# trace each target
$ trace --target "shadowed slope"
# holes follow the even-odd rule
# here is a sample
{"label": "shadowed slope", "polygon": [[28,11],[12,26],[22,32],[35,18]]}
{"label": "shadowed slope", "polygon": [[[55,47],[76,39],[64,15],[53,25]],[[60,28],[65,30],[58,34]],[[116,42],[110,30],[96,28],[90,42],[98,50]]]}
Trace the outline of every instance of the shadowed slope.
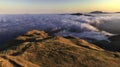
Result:
{"label": "shadowed slope", "polygon": [[116,35],[109,37],[110,42],[104,40],[100,41],[97,41],[93,43],[104,49],[111,51],[115,51],[120,52],[120,35]]}

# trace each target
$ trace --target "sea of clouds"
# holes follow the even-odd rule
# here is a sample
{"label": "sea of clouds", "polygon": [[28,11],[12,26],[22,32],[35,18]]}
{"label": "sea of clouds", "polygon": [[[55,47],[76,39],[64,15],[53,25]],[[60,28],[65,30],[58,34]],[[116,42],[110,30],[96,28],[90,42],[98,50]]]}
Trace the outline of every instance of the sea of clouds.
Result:
{"label": "sea of clouds", "polygon": [[29,14],[22,14],[18,15],[16,14],[14,15],[0,15],[0,43],[5,42],[5,40],[7,40],[11,38],[22,34],[28,31],[36,29],[39,30],[43,30],[47,32],[55,32],[51,34],[63,36],[73,36],[78,37],[83,39],[87,39],[104,40],[108,40],[108,37],[105,35],[111,36],[113,34],[119,34],[120,32],[120,15],[116,14],[98,15],[89,16],[85,16],[81,15],[82,16],[72,15],[54,15],[50,14],[50,15]]}

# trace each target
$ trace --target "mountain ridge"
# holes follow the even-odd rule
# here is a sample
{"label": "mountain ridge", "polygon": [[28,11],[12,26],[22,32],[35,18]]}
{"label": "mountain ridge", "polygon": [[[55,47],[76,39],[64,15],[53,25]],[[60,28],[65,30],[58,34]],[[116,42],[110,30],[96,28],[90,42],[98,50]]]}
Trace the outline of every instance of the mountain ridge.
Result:
{"label": "mountain ridge", "polygon": [[106,50],[99,47],[84,40],[76,37],[67,36],[69,37],[53,36],[48,36],[50,35],[46,33],[43,31],[33,30],[31,31],[30,31],[24,35],[18,37],[14,39],[7,44],[6,48],[0,51],[0,67],[74,67],[110,67],[118,67],[120,66],[119,61],[120,63],[120,54],[119,52],[115,52],[107,51]]}

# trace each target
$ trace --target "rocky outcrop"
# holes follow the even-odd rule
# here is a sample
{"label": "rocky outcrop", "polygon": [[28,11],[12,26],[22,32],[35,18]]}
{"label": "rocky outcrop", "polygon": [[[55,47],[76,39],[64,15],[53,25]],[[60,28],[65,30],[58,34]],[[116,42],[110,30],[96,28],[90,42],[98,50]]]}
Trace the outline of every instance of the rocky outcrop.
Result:
{"label": "rocky outcrop", "polygon": [[118,52],[113,52],[107,51],[97,46],[86,41],[85,40],[74,37],[69,37],[71,36],[66,37],[56,36],[50,36],[46,33],[44,31],[40,31],[34,30],[29,32],[24,35],[18,37],[7,44],[8,46],[0,52],[0,60],[3,62],[0,62],[0,66],[3,67],[119,67],[120,65],[120,53]]}

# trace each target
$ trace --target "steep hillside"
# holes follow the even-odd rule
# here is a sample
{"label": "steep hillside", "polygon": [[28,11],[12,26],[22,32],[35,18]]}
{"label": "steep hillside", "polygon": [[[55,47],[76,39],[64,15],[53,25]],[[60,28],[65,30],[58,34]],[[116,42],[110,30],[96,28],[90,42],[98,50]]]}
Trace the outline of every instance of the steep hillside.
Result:
{"label": "steep hillside", "polygon": [[100,41],[97,41],[93,43],[104,49],[107,50],[111,51],[115,51],[120,52],[120,35],[115,35],[110,37],[109,38],[109,42],[104,40]]}
{"label": "steep hillside", "polygon": [[120,67],[120,53],[118,52],[113,52],[107,51],[93,44],[91,44],[87,42],[84,40],[74,37],[69,36],[67,37],[54,36],[50,36],[46,33],[44,31],[32,30],[34,31],[30,31],[24,35],[20,36],[15,39],[11,40],[5,47],[7,48],[2,48],[4,49],[0,51],[0,67]]}

